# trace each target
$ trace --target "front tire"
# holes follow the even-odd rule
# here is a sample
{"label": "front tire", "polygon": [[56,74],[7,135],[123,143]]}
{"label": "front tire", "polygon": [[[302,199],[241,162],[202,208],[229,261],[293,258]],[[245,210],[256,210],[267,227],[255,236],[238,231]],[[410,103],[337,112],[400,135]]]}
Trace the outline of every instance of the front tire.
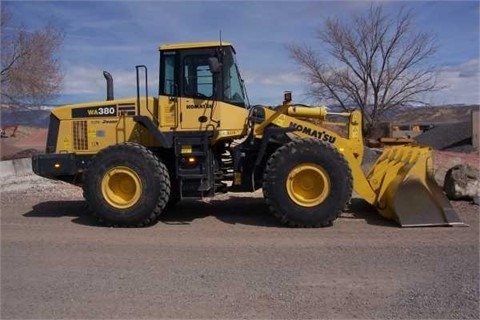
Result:
{"label": "front tire", "polygon": [[276,150],[269,158],[264,174],[263,190],[265,198],[271,212],[284,224],[294,227],[322,227],[331,225],[350,199],[352,191],[352,176],[347,162],[341,154],[332,146],[322,141],[311,139],[299,139],[292,141]]}
{"label": "front tire", "polygon": [[83,187],[84,196],[97,219],[107,225],[124,227],[133,226],[146,226],[156,222],[166,205],[170,195],[170,180],[168,170],[158,157],[144,146],[132,143],[125,143],[108,147],[101,151],[95,156],[86,172]]}

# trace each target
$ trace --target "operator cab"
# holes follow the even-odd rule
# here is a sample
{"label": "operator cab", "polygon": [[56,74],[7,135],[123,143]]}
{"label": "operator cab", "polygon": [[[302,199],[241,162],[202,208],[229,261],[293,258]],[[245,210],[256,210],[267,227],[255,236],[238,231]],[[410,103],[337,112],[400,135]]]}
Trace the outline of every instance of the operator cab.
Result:
{"label": "operator cab", "polygon": [[204,42],[200,43],[191,43],[168,45],[162,45],[160,48],[160,68],[159,95],[174,97],[191,98],[196,99],[221,101],[244,108],[248,106],[244,85],[238,69],[235,57],[235,51],[233,47],[230,43],[211,42]]}

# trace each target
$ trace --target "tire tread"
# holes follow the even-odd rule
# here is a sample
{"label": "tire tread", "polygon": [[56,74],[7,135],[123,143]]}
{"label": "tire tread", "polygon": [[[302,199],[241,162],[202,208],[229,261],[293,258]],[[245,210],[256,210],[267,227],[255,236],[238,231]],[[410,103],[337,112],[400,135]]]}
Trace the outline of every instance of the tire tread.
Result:
{"label": "tire tread", "polygon": [[83,195],[87,202],[89,210],[96,219],[103,225],[111,227],[143,227],[151,225],[157,222],[160,216],[167,204],[170,192],[170,182],[168,170],[164,163],[151,151],[144,146],[136,143],[127,142],[125,143],[113,145],[104,149],[99,152],[92,158],[91,165],[95,165],[96,162],[114,151],[120,151],[133,152],[139,155],[138,157],[147,161],[149,165],[153,166],[155,169],[153,173],[161,184],[161,191],[158,196],[156,205],[153,211],[148,215],[139,221],[131,222],[124,222],[120,223],[110,221],[104,218],[92,204],[96,202],[92,198],[93,195],[91,190],[92,186],[89,184],[91,171],[87,169],[84,175],[83,191]]}
{"label": "tire tread", "polygon": [[[263,191],[267,206],[274,216],[283,224],[290,227],[314,228],[331,226],[338,217],[349,201],[352,193],[353,185],[353,180],[350,168],[347,161],[335,147],[327,143],[313,139],[295,139],[290,142],[278,148],[268,159],[263,179]],[[278,164],[288,162],[287,153],[292,148],[296,148],[300,149],[307,148],[319,148],[330,156],[330,161],[334,161],[340,167],[345,171],[345,183],[346,189],[340,200],[330,211],[330,213],[326,214],[326,218],[318,219],[313,219],[307,223],[300,222],[291,216],[288,211],[281,207],[274,201],[272,191],[269,186],[278,185]]]}

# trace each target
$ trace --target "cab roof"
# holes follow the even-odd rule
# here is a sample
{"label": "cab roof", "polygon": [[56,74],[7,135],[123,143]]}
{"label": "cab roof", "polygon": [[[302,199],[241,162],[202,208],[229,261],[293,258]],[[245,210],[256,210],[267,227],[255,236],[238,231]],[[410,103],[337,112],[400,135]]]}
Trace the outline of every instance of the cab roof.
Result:
{"label": "cab roof", "polygon": [[207,42],[190,42],[182,43],[168,44],[164,44],[159,47],[160,50],[165,50],[186,49],[195,48],[212,47],[220,47],[218,46],[226,47],[228,46],[233,47],[231,43],[222,41],[223,42],[217,41],[211,41]]}

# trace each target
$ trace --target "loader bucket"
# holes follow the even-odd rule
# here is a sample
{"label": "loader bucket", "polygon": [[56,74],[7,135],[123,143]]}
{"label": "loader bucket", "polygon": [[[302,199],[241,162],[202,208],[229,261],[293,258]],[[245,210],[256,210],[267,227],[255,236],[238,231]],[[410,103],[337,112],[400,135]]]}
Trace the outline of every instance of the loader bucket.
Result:
{"label": "loader bucket", "polygon": [[395,220],[403,227],[424,226],[458,226],[465,225],[460,219],[441,189],[434,180],[431,156],[431,151],[430,147],[408,146],[398,146],[385,149],[369,173],[367,178],[377,196],[376,205],[381,215],[387,218]]}

